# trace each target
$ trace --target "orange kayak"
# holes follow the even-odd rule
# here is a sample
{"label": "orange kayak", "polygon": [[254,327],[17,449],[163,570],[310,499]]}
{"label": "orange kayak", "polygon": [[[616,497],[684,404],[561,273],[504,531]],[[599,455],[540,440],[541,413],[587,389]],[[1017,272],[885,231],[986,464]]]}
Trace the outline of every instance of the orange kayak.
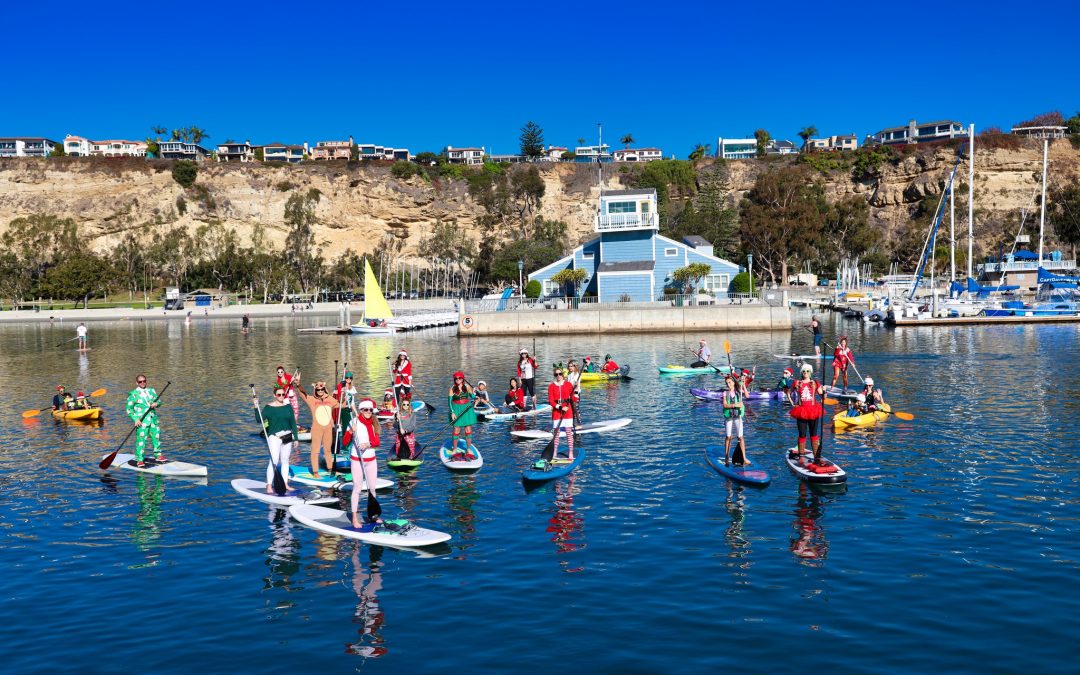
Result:
{"label": "orange kayak", "polygon": [[103,411],[97,407],[92,408],[75,410],[61,411],[56,410],[52,411],[53,416],[59,419],[87,421],[90,420],[97,420],[101,418]]}

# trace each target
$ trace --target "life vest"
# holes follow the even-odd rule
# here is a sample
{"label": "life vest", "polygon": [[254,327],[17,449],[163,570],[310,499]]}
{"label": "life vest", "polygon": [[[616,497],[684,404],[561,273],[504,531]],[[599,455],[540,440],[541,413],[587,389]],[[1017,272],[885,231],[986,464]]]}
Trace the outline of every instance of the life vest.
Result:
{"label": "life vest", "polygon": [[[728,419],[736,419],[741,418],[744,412],[744,409],[738,408],[728,408],[726,405],[723,409],[724,417]],[[723,398],[724,403],[737,403],[741,402],[741,396],[737,390],[733,392],[729,391],[724,391]]]}

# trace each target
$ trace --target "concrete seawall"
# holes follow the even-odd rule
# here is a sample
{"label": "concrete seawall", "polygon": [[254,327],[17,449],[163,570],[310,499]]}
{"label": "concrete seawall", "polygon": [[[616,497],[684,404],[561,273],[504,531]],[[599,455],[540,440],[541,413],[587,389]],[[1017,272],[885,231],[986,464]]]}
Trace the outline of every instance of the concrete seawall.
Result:
{"label": "concrete seawall", "polygon": [[792,326],[791,311],[785,307],[755,304],[694,307],[615,308],[587,308],[571,310],[486,312],[460,315],[458,337],[522,335],[550,335],[580,333],[648,333],[713,330],[790,330]]}

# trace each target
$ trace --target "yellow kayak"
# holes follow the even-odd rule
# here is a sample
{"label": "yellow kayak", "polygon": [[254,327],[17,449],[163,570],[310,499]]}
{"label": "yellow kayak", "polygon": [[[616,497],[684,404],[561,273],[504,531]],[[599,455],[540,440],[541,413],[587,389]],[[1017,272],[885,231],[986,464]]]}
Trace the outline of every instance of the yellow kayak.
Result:
{"label": "yellow kayak", "polygon": [[874,426],[878,421],[886,419],[891,410],[888,404],[883,404],[879,410],[856,416],[849,416],[847,411],[842,412],[834,416],[833,420],[835,429],[840,430],[858,427]]}
{"label": "yellow kayak", "polygon": [[59,419],[87,421],[100,419],[103,413],[102,409],[98,407],[93,408],[63,411],[53,410],[52,415]]}
{"label": "yellow kayak", "polygon": [[612,379],[618,379],[622,376],[621,373],[587,372],[582,372],[580,375],[580,382],[587,382],[606,381]]}

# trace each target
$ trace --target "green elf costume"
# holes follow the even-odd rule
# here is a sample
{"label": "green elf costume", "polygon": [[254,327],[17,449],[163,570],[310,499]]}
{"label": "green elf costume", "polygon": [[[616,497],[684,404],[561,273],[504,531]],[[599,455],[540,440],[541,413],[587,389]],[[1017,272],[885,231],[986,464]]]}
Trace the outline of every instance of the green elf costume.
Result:
{"label": "green elf costume", "polygon": [[158,397],[156,390],[148,386],[145,377],[139,376],[137,380],[137,387],[131,391],[126,403],[126,413],[132,421],[138,424],[141,418],[141,426],[136,427],[135,460],[138,466],[144,466],[144,453],[148,439],[152,444],[158,462],[166,460],[160,450],[160,434],[156,409],[150,407]]}

